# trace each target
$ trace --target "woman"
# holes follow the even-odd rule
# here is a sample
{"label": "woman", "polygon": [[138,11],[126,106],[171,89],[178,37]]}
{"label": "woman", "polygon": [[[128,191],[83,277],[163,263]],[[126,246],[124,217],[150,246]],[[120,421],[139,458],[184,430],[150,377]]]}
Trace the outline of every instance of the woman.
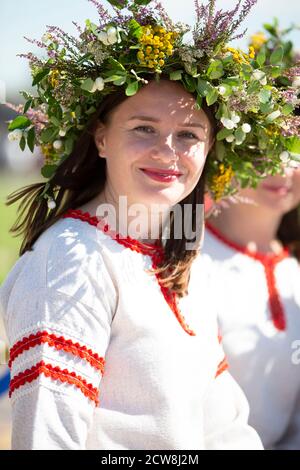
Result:
{"label": "woman", "polygon": [[300,382],[298,353],[300,333],[300,300],[299,293],[300,271],[299,263],[300,247],[300,169],[285,169],[285,174],[268,177],[255,189],[245,189],[240,191],[240,196],[246,200],[222,209],[216,217],[211,216],[208,221],[201,261],[211,262],[213,266],[211,277],[214,286],[218,291],[218,315],[223,344],[229,365],[229,370],[245,392],[250,404],[250,416],[249,421],[259,433],[266,448],[285,449],[300,449]]}
{"label": "woman", "polygon": [[[10,390],[13,412],[13,448],[116,449],[238,449],[262,448],[255,431],[247,425],[247,403],[240,389],[228,373],[217,335],[217,321],[210,307],[204,275],[202,289],[207,308],[198,314],[199,287],[192,273],[192,263],[197,255],[202,232],[198,209],[204,198],[203,168],[219,127],[217,152],[207,160],[209,178],[218,189],[220,150],[224,166],[235,165],[235,178],[247,176],[246,157],[240,160],[236,148],[241,152],[250,143],[256,149],[271,121],[274,129],[279,129],[282,102],[276,93],[268,93],[272,113],[266,108],[254,110],[244,106],[260,93],[261,85],[252,88],[258,76],[250,55],[227,49],[226,44],[255,1],[245,2],[239,16],[235,19],[240,4],[231,12],[215,12],[213,0],[207,6],[197,7],[197,22],[192,45],[183,44],[184,27],[173,24],[159,6],[154,9],[145,6],[149,1],[114,2],[117,15],[111,19],[98,2],[99,26],[87,21],[79,39],[64,34],[60,29],[51,27],[39,46],[47,50],[48,57],[45,61],[28,54],[38,95],[34,97],[26,94],[25,112],[10,124],[11,138],[20,138],[20,147],[40,145],[46,158],[42,173],[47,181],[25,188],[10,197],[10,204],[23,197],[27,214],[12,230],[24,235],[19,258],[1,289],[1,303],[10,345],[10,364],[12,375]],[[288,142],[279,136],[272,141],[278,152],[258,167],[264,172],[277,165]],[[266,73],[262,72],[264,85],[270,87]],[[223,139],[234,132],[230,142]],[[229,179],[225,191],[231,191]],[[125,15],[120,10],[126,3]]]}

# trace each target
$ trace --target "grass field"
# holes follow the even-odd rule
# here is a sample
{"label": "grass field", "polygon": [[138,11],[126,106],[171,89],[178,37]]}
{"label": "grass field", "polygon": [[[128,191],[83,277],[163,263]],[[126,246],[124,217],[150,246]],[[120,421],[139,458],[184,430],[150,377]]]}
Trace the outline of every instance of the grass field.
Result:
{"label": "grass field", "polygon": [[17,176],[10,173],[4,173],[0,173],[0,284],[1,284],[9,271],[18,258],[18,252],[21,242],[21,238],[16,238],[8,231],[17,219],[17,210],[19,202],[9,206],[5,206],[5,201],[8,194],[21,187],[34,182],[40,179],[37,175],[27,176]]}

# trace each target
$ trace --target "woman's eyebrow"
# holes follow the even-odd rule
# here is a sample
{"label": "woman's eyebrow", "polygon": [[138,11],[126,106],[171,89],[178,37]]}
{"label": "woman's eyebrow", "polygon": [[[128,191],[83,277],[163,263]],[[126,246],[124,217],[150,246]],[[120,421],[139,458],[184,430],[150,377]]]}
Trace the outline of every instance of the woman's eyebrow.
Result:
{"label": "woman's eyebrow", "polygon": [[[149,116],[141,115],[136,115],[129,118],[129,121],[134,120],[139,120],[151,122],[155,122],[157,123],[161,121],[157,118]],[[180,123],[179,126],[182,127],[199,127],[203,129],[204,130],[206,130],[206,126],[205,126],[199,122],[186,122],[184,123]]]}

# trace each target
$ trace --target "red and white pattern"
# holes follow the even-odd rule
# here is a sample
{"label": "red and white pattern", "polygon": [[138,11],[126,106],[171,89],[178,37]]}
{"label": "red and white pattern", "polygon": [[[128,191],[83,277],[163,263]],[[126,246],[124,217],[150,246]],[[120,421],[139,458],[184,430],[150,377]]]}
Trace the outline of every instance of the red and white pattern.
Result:
{"label": "red and white pattern", "polygon": [[[10,355],[9,366],[12,372],[12,376],[10,384],[9,395],[11,397],[15,391],[32,382],[42,375],[57,384],[62,383],[68,384],[74,387],[98,406],[99,404],[97,385],[104,372],[105,359],[85,346],[66,338],[44,330],[36,332],[24,337],[12,346],[10,350]],[[78,370],[82,371],[88,377],[90,377],[90,382],[80,374]],[[46,344],[46,348],[39,348]],[[80,363],[76,365],[76,360]],[[47,362],[46,358],[51,360]]]}

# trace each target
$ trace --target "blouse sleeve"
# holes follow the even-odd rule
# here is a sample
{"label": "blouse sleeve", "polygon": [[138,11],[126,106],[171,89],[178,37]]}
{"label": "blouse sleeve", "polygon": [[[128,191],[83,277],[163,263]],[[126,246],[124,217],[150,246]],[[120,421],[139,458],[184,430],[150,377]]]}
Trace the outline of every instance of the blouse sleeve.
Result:
{"label": "blouse sleeve", "polygon": [[10,346],[10,357],[11,379],[9,395],[11,399],[12,415],[12,449],[85,449],[88,431],[93,419],[94,410],[101,402],[101,379],[105,370],[105,354],[109,343],[112,318],[112,305],[107,300],[107,294],[112,301],[113,295],[109,295],[106,269],[99,256],[92,251],[89,255],[69,239],[56,241],[48,252],[46,267],[38,253],[30,253],[10,293],[9,299],[4,306],[4,319]]}
{"label": "blouse sleeve", "polygon": [[274,449],[279,450],[300,450],[300,393],[299,391],[297,399],[290,421],[288,428],[283,438],[278,444],[274,446]]}
{"label": "blouse sleeve", "polygon": [[244,393],[227,370],[219,369],[215,379],[212,383],[208,391],[206,400],[204,404],[204,421],[205,449],[210,450],[259,450],[263,448],[260,438],[254,429],[248,425],[249,406]]}

